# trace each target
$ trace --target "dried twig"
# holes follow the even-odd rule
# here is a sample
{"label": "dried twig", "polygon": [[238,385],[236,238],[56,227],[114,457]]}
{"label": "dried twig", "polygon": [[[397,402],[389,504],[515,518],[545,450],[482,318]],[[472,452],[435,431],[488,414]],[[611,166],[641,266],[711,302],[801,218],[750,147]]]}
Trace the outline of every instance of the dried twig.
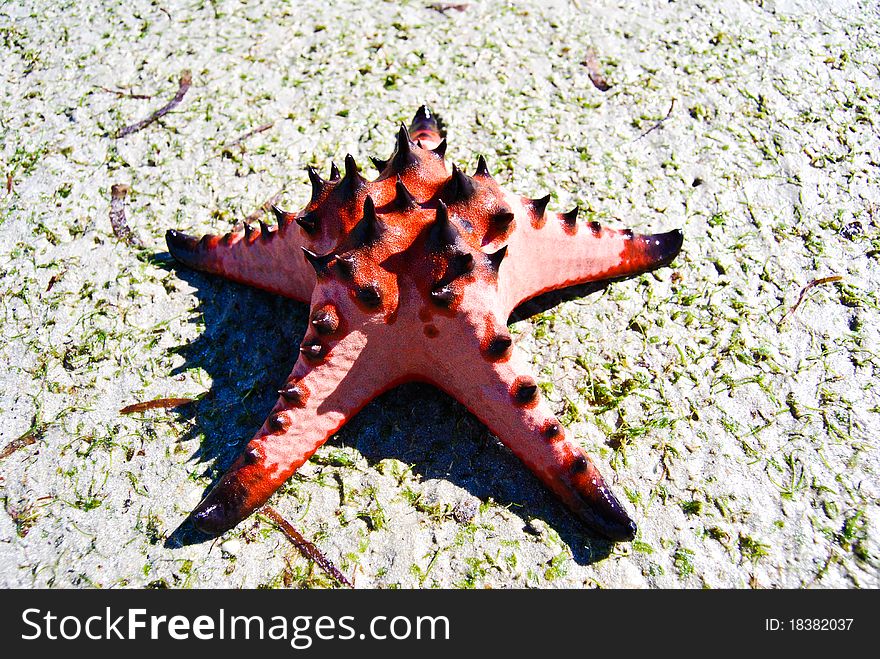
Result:
{"label": "dried twig", "polygon": [[97,86],[97,88],[108,93],[112,93],[118,97],[129,97],[135,99],[150,99],[154,97],[151,95],[143,94],[139,94],[128,91],[116,89],[112,89],[104,86]]}
{"label": "dried twig", "polygon": [[272,522],[305,557],[313,561],[327,574],[349,588],[353,588],[353,586],[331,561],[324,556],[317,547],[306,539],[288,522],[276,511],[271,506],[265,505],[260,511],[269,518]]}
{"label": "dried twig", "polygon": [[66,271],[62,271],[61,273],[57,273],[52,276],[49,281],[45,292],[47,293],[50,292],[53,287],[61,277]]}
{"label": "dried twig", "polygon": [[128,186],[124,184],[114,184],[111,188],[110,220],[113,231],[117,238],[129,245],[135,247],[143,247],[142,243],[133,233],[127,224],[125,212],[125,200],[129,190]]}
{"label": "dried twig", "polygon": [[649,128],[643,133],[634,141],[636,141],[644,137],[653,131],[659,128],[665,120],[666,120],[670,117],[675,105],[675,98],[672,98],[669,110],[663,118]]}
{"label": "dried twig", "polygon": [[250,214],[244,219],[242,224],[250,224],[259,220],[264,213],[269,212],[271,208],[279,202],[284,190],[279,190],[278,192],[267,200],[256,210]]}
{"label": "dried twig", "polygon": [[125,137],[139,131],[160,118],[169,112],[179,104],[190,87],[192,79],[190,70],[184,70],[179,80],[179,88],[173,99],[167,104],[146,118],[122,129],[116,135],[117,139]]}
{"label": "dried twig", "polygon": [[184,398],[161,398],[129,405],[119,410],[119,414],[129,414],[141,412],[152,409],[162,408],[167,409],[179,407],[191,403],[196,399],[182,397]]}
{"label": "dried twig", "polygon": [[7,194],[11,194],[13,186],[13,177],[11,173],[8,173],[6,179],[6,192]]}
{"label": "dried twig", "polygon": [[428,8],[433,9],[444,14],[448,11],[452,10],[462,12],[466,10],[470,5],[470,3],[459,3],[439,2],[429,3]]}
{"label": "dried twig", "polygon": [[583,65],[587,67],[589,77],[593,85],[600,91],[604,92],[611,88],[611,86],[602,75],[596,53],[594,49],[590,47],[587,52]]}
{"label": "dried twig", "polygon": [[796,311],[803,301],[807,292],[811,289],[816,286],[843,280],[843,276],[830,276],[825,278],[814,279],[801,289],[800,294],[796,302],[777,323],[777,327],[780,327],[785,320]]}
{"label": "dried twig", "polygon": [[27,446],[34,444],[37,441],[35,436],[37,433],[35,429],[31,429],[19,437],[9,442],[0,452],[0,460],[4,459],[16,451]]}
{"label": "dried twig", "polygon": [[229,148],[240,144],[247,139],[256,134],[266,131],[274,126],[274,121],[269,123],[265,124],[251,130],[234,140],[228,143],[223,145],[223,148]]}

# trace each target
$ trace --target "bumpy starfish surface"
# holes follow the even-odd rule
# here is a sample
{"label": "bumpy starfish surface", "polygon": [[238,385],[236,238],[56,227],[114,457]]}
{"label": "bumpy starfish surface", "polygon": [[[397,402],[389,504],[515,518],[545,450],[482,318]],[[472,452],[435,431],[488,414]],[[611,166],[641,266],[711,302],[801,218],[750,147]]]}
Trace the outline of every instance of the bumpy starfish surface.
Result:
{"label": "bumpy starfish surface", "polygon": [[196,238],[171,230],[165,235],[171,255],[186,265],[311,304],[310,322],[295,365],[269,417],[238,458],[190,516],[198,529],[216,535],[236,525],[257,510],[329,437],[373,398],[404,381],[432,383],[464,404],[592,530],[617,542],[632,539],[637,529],[592,462],[561,425],[543,399],[525,358],[515,348],[505,322],[517,304],[545,292],[574,284],[638,274],[669,263],[681,249],[681,231],[647,235],[576,222],[577,208],[565,213],[546,212],[550,196],[532,200],[506,192],[493,179],[482,156],[472,177],[445,162],[446,143],[430,110],[422,106],[409,128],[402,126],[389,160],[373,159],[381,174],[371,182],[362,177],[352,156],[346,156],[344,176],[333,165],[328,181],[308,168],[313,193],[305,209],[295,214],[276,209],[277,226],[244,227],[244,231]]}

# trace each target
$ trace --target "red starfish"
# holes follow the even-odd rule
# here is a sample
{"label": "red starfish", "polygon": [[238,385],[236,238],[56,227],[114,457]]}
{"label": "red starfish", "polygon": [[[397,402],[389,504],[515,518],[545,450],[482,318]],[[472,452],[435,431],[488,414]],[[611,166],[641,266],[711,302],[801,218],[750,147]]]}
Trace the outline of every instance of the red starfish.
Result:
{"label": "red starfish", "polygon": [[165,237],[172,256],[187,265],[311,304],[310,322],[298,359],[269,417],[239,457],[190,516],[198,529],[215,535],[229,529],[258,509],[331,435],[373,398],[404,381],[429,381],[463,403],[593,530],[613,540],[632,540],[637,528],[605,483],[595,466],[554,416],[541,395],[525,359],[514,348],[505,322],[516,305],[544,292],[575,284],[637,274],[670,263],[682,245],[681,231],[649,235],[576,223],[577,208],[562,214],[545,212],[550,196],[532,200],[506,192],[493,179],[482,156],[472,178],[453,166],[449,174],[444,157],[447,144],[428,108],[421,107],[408,130],[401,126],[394,151],[388,161],[374,160],[381,173],[374,182],[363,179],[351,155],[346,156],[344,176],[333,166],[326,182],[310,167],[312,198],[304,210],[295,214],[275,209],[278,228],[245,226],[243,232],[197,239],[170,229]]}

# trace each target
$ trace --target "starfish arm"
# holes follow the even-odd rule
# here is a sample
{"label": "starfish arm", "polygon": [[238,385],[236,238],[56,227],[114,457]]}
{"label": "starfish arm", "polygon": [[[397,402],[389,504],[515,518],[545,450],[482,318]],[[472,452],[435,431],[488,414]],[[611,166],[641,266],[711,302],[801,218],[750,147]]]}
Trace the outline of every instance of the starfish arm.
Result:
{"label": "starfish arm", "polygon": [[[354,331],[334,345],[326,357],[316,364],[303,352],[296,364],[267,420],[234,463],[191,514],[195,526],[205,533],[217,535],[233,527],[263,505],[269,498],[327,439],[368,402],[386,387],[379,369],[364,368],[368,360],[360,360],[366,343],[365,335]],[[304,346],[311,345],[307,336]]]}
{"label": "starfish arm", "polygon": [[229,233],[223,236],[207,235],[200,239],[170,229],[166,234],[166,241],[170,252],[179,262],[199,270],[218,275],[233,281],[250,285],[303,302],[308,302],[315,283],[314,271],[307,263],[301,250],[304,243],[299,227],[283,221],[278,229],[262,226],[258,228],[247,227],[244,233]]}
{"label": "starfish arm", "polygon": [[684,236],[680,230],[648,235],[635,234],[629,230],[616,230],[605,228],[594,222],[586,224],[574,222],[575,211],[563,214],[543,213],[536,219],[534,212],[527,208],[517,215],[517,230],[511,236],[508,246],[509,267],[502,270],[499,285],[505,294],[503,300],[509,312],[526,300],[549,291],[573,285],[640,274],[669,264],[680,250]]}
{"label": "starfish arm", "polygon": [[610,539],[620,541],[630,540],[635,536],[636,526],[606,484],[595,465],[556,419],[544,400],[524,358],[511,344],[505,326],[498,319],[502,317],[497,304],[480,305],[477,297],[472,303],[467,323],[451,321],[438,326],[440,336],[446,336],[445,345],[455,345],[457,349],[436,351],[425,366],[422,375],[461,402],[474,414],[549,488],[561,499],[588,528]]}

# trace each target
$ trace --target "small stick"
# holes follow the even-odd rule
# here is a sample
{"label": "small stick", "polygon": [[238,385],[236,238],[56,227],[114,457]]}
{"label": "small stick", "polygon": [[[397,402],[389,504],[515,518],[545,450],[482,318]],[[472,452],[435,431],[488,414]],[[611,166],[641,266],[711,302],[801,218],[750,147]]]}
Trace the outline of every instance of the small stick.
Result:
{"label": "small stick", "polygon": [[117,139],[125,137],[134,133],[146,127],[166,114],[179,104],[190,87],[192,79],[191,72],[187,69],[182,72],[179,81],[179,88],[173,99],[167,104],[146,118],[140,121],[123,128],[116,135]]}
{"label": "small stick", "polygon": [[602,75],[596,53],[594,49],[590,47],[587,52],[586,57],[583,63],[587,68],[589,78],[594,86],[600,91],[604,92],[611,88],[611,86]]}
{"label": "small stick", "polygon": [[441,13],[445,13],[450,10],[461,12],[465,11],[470,5],[470,3],[459,3],[439,2],[429,3],[428,8],[433,9]]}
{"label": "small stick", "polygon": [[274,126],[274,121],[269,123],[265,124],[251,130],[231,142],[223,145],[223,148],[227,148],[238,145],[247,139],[256,134],[266,131]]}
{"label": "small stick", "polygon": [[194,402],[194,398],[161,398],[143,402],[137,403],[124,407],[118,411],[121,414],[129,414],[141,412],[152,409],[162,408],[165,409],[176,408]]}
{"label": "small stick", "polygon": [[843,276],[830,276],[825,278],[814,279],[801,289],[800,294],[796,302],[777,323],[777,327],[780,327],[785,320],[796,311],[803,301],[807,292],[811,289],[816,286],[843,280]]}
{"label": "small stick", "polygon": [[331,561],[324,556],[317,547],[302,536],[297,530],[269,505],[264,505],[260,512],[267,516],[271,521],[305,557],[315,562],[326,573],[334,578],[340,583],[350,588],[354,587]]}
{"label": "small stick", "polygon": [[672,98],[669,110],[664,117],[652,126],[638,137],[635,141],[639,140],[660,127],[664,121],[665,121],[670,117],[674,107],[676,98]]}
{"label": "small stick", "polygon": [[6,182],[6,193],[9,194],[12,192],[13,184],[13,177],[11,173],[7,173]]}
{"label": "small stick", "polygon": [[114,233],[118,239],[133,247],[144,247],[140,241],[132,232],[127,224],[125,212],[125,200],[129,190],[128,186],[124,184],[114,184],[111,188],[110,219],[111,225]]}
{"label": "small stick", "polygon": [[0,452],[0,460],[4,459],[16,451],[27,446],[34,444],[36,441],[35,434],[35,430],[31,429],[19,437],[9,442]]}
{"label": "small stick", "polygon": [[124,97],[126,96],[135,99],[150,99],[154,96],[151,95],[134,93],[129,91],[113,89],[103,86],[97,86],[97,88],[103,91],[114,94],[118,97]]}

